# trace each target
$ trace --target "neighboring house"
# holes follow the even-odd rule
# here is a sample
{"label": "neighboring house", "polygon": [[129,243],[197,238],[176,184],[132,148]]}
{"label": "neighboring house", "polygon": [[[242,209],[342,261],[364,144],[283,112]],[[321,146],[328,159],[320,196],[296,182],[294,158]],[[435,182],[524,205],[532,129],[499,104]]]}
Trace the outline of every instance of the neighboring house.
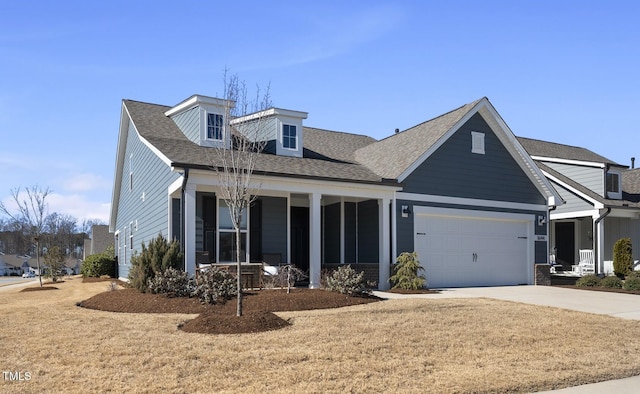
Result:
{"label": "neighboring house", "polygon": [[[534,282],[534,263],[547,263],[549,250],[547,240],[549,206],[561,205],[562,200],[486,97],[379,141],[367,136],[324,130],[303,126],[307,113],[276,108],[268,109],[267,150],[259,155],[254,175],[261,186],[259,197],[243,220],[242,239],[243,261],[263,261],[267,255],[309,271],[309,287],[319,287],[321,270],[345,263],[375,275],[380,289],[389,288],[390,265],[401,252],[417,251],[431,287],[527,284]],[[226,204],[220,197],[214,147],[229,147],[229,131],[219,127],[225,100],[195,95],[173,107],[128,100],[123,100],[116,158],[116,166],[109,229],[114,232],[120,277],[127,277],[131,256],[158,234],[182,241],[187,272],[195,272],[197,255],[207,252],[208,263],[234,262],[233,233]]]}
{"label": "neighboring house", "polygon": [[20,255],[12,255],[0,254],[0,276],[21,275],[26,272],[30,271],[30,263],[36,265],[35,259],[32,259],[32,257],[27,255],[22,256]]}
{"label": "neighboring house", "polygon": [[107,247],[114,244],[114,237],[113,233],[109,231],[109,225],[93,225],[91,229],[91,235],[90,239],[84,239],[84,252],[83,259],[91,255],[101,253],[105,251]]}
{"label": "neighboring house", "polygon": [[[557,262],[568,267],[578,262],[579,258],[578,251],[582,249],[594,250],[596,264],[596,273],[612,274],[613,246],[619,238],[630,237],[634,246],[640,244],[640,173],[638,169],[628,170],[627,166],[619,164],[586,149],[578,147],[519,137],[519,140],[548,179],[567,203],[551,211],[550,247],[555,253]],[[638,259],[638,248],[634,252],[634,258]]]}

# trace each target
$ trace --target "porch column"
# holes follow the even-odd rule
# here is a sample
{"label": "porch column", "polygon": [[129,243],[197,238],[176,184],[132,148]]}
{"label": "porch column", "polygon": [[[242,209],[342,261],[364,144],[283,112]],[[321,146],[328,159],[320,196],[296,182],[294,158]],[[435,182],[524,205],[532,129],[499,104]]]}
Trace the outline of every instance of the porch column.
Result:
{"label": "porch column", "polygon": [[[598,255],[594,255],[595,270],[595,274],[602,273],[604,272],[604,264],[605,226],[605,220],[601,220],[595,227],[595,232],[594,243],[597,243],[595,254],[596,250]],[[594,217],[594,223],[599,217]]]}
{"label": "porch column", "polygon": [[390,252],[389,210],[390,200],[389,198],[378,199],[379,211],[378,218],[379,216],[379,279],[378,288],[381,290],[389,289],[389,282],[390,260],[389,256]]}
{"label": "porch column", "polygon": [[309,237],[310,254],[309,259],[309,288],[320,288],[321,258],[321,194],[317,193],[311,193],[309,197],[310,198]]}
{"label": "porch column", "polygon": [[340,204],[340,264],[345,264],[345,212],[344,197],[341,197]]}
{"label": "porch column", "polygon": [[196,219],[196,189],[195,185],[187,184],[184,193],[184,216],[183,220],[184,230],[184,247],[185,270],[190,274],[195,275],[195,271],[196,225],[195,217]]}

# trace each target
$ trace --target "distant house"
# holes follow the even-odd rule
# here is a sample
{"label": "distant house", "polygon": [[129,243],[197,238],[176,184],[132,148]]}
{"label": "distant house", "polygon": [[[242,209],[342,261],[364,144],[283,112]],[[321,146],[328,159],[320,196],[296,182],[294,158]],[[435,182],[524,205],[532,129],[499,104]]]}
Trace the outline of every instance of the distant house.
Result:
{"label": "distant house", "polygon": [[[254,174],[261,185],[260,195],[243,220],[241,248],[243,261],[263,261],[278,256],[277,261],[294,264],[309,273],[309,287],[319,287],[321,271],[346,263],[375,277],[381,290],[389,287],[390,265],[401,252],[417,250],[432,287],[524,284],[534,282],[534,263],[548,263],[547,222],[549,207],[562,205],[561,198],[486,97],[378,141],[368,136],[305,127],[306,112],[272,108],[262,113],[269,118],[264,133],[267,149],[259,155]],[[185,253],[185,270],[194,273],[197,256],[205,256],[210,263],[234,262],[234,240],[227,207],[219,192],[220,182],[213,167],[218,165],[211,149],[230,149],[230,131],[223,128],[224,100],[196,94],[173,107],[130,100],[123,100],[116,156],[114,187],[109,228],[115,235],[120,277],[127,277],[131,256],[158,234],[180,241]],[[251,122],[251,115],[232,122]]]}
{"label": "distant house", "polygon": [[0,253],[0,276],[20,275],[31,270],[30,265],[32,261],[35,266],[35,259],[32,259],[32,257],[27,255],[8,255]]}
{"label": "distant house", "polygon": [[104,252],[109,245],[114,245],[114,240],[113,233],[109,231],[109,225],[93,225],[91,231],[91,237],[84,240],[84,252],[83,259],[86,259],[86,257],[94,254],[98,254]]}
{"label": "distant house", "polygon": [[640,169],[631,169],[584,148],[525,138],[518,139],[532,157],[545,176],[567,203],[551,211],[550,246],[558,262],[567,266],[577,263],[579,259],[578,250],[593,250],[595,257],[597,273],[612,274],[613,246],[618,239],[629,237],[635,247],[634,252],[635,259],[639,258],[640,236]]}

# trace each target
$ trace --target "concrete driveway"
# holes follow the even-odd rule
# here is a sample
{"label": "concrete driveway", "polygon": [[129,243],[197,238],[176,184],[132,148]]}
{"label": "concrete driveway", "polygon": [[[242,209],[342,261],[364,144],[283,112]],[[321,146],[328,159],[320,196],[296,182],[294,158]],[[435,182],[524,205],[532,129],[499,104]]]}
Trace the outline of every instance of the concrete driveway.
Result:
{"label": "concrete driveway", "polygon": [[[640,295],[635,295],[584,290],[547,286],[506,286],[502,287],[489,287],[440,289],[440,294],[419,294],[407,295],[384,292],[373,292],[381,298],[474,298],[482,297],[544,306],[548,306],[633,320],[640,320]],[[603,393],[607,392],[619,394],[639,393],[640,375],[629,378],[579,386],[553,391],[546,391],[540,393],[553,393],[580,394]]]}
{"label": "concrete driveway", "polygon": [[607,315],[620,318],[635,320],[640,320],[640,295],[635,295],[563,288],[550,286],[504,286],[498,287],[455,288],[441,289],[439,294],[421,294],[407,295],[384,292],[374,292],[382,298],[476,298],[480,297],[562,308],[572,310],[591,313]]}

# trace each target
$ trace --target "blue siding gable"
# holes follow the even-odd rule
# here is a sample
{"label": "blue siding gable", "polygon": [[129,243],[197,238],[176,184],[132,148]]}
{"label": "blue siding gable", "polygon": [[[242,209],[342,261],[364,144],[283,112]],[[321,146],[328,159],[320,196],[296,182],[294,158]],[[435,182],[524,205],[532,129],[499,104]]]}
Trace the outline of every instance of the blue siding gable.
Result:
{"label": "blue siding gable", "polygon": [[[546,200],[491,129],[480,114],[476,113],[417,168],[404,180],[404,192],[476,199],[538,204],[546,204]],[[485,154],[472,153],[472,131],[484,133]]]}
{"label": "blue siding gable", "polygon": [[200,126],[199,109],[197,106],[186,111],[173,116],[171,118],[188,139],[197,144],[201,143],[200,142]]}
{"label": "blue siding gable", "polygon": [[[132,123],[130,123],[126,145],[121,181],[119,203],[115,231],[119,231],[118,240],[116,247],[119,263],[119,276],[128,277],[131,256],[135,252],[140,253],[142,243],[148,244],[150,240],[156,237],[161,233],[168,238],[169,215],[168,208],[169,203],[168,186],[180,176],[176,173],[172,172],[169,166],[165,163],[141,141]],[[129,175],[131,168],[133,177],[131,189]],[[129,242],[133,239],[132,248]]]}

